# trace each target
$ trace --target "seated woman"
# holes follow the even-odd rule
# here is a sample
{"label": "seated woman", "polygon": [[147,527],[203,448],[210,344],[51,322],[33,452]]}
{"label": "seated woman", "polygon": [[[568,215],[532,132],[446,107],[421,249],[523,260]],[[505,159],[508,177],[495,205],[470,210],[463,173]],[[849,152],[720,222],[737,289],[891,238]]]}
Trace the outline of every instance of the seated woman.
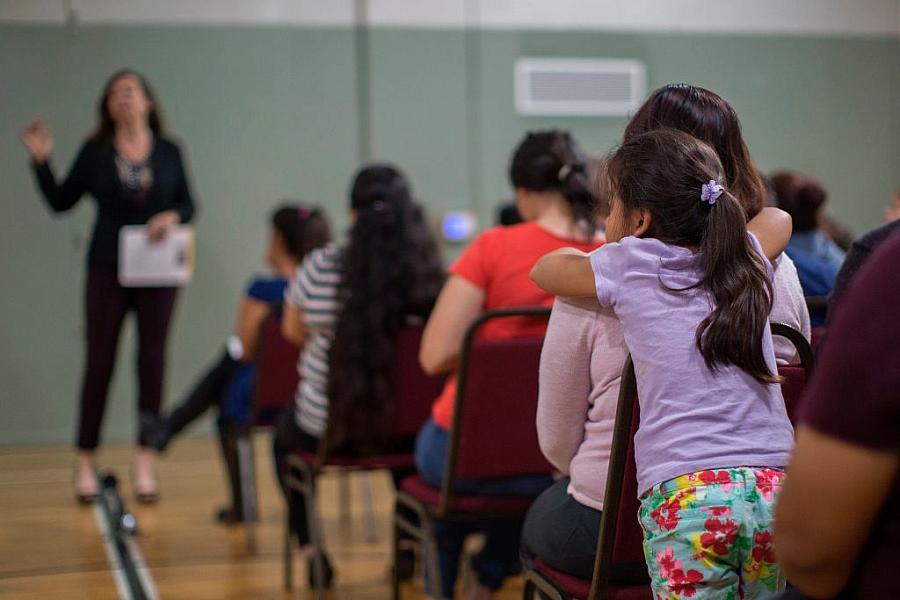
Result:
{"label": "seated woman", "polygon": [[[509,176],[515,190],[516,204],[524,223],[489,229],[476,238],[454,265],[424,332],[419,362],[428,373],[450,373],[444,390],[433,406],[432,417],[419,434],[416,446],[416,462],[419,473],[431,486],[440,487],[449,438],[456,388],[456,369],[465,330],[482,311],[491,309],[552,304],[553,298],[530,281],[528,273],[539,257],[557,248],[573,245],[588,251],[596,247],[591,216],[594,203],[586,175],[586,158],[568,132],[543,131],[528,134],[516,149],[511,162]],[[486,534],[486,543],[473,565],[478,581],[469,591],[471,597],[487,597],[501,586],[505,577],[519,571],[518,552],[521,520],[496,520],[479,528]],[[467,530],[458,524],[439,523],[437,531],[441,577],[439,597],[451,599],[458,570],[459,557]],[[457,486],[457,490],[466,493],[502,493],[537,494],[552,482],[549,476],[468,482]],[[545,323],[526,320],[504,319],[488,323],[482,330],[483,338],[496,339],[544,333]]]}
{"label": "seated woman", "polygon": [[[555,569],[586,579],[591,579],[602,508],[621,371],[627,353],[621,325],[610,308],[603,308],[593,299],[558,299],[554,305],[541,358],[537,422],[540,445],[546,457],[564,476],[534,502],[522,529],[525,558],[537,555]],[[676,83],[654,91],[626,128],[625,139],[663,126],[686,131],[713,146],[749,219],[759,214],[766,203],[768,193],[745,144],[737,114],[725,100],[710,90]],[[809,340],[810,323],[796,269],[784,253],[775,263],[774,294],[770,321],[790,324]],[[789,341],[775,342],[775,353],[779,364],[797,361],[795,348]],[[595,179],[599,204],[608,204],[604,170]]]}
{"label": "seated woman", "polygon": [[[352,445],[363,450],[375,450],[389,443],[398,452],[403,444],[410,451],[414,440],[389,440],[385,439],[387,410],[392,398],[390,374],[394,359],[394,344],[398,331],[406,325],[425,322],[445,278],[436,243],[403,173],[388,165],[369,165],[357,173],[350,192],[351,226],[346,247],[329,245],[311,253],[296,272],[286,293],[282,330],[286,338],[303,346],[298,367],[301,378],[293,409],[281,416],[273,446],[277,474],[288,504],[290,527],[310,565],[309,578],[312,586],[314,549],[311,544],[303,496],[289,491],[284,482],[285,457],[294,450],[315,452],[327,428],[331,447]],[[325,584],[331,584],[333,573],[327,556],[323,556]]]}
{"label": "seated woman", "polygon": [[821,227],[827,195],[825,190],[816,180],[797,173],[782,171],[773,174],[771,179],[774,186],[779,208],[789,213],[793,219],[794,231],[786,252],[793,260],[797,266],[802,287],[806,296],[828,296],[833,289],[838,273],[846,255],[825,232]]}
{"label": "seated woman", "polygon": [[[235,433],[235,413],[246,415],[251,401],[255,368],[254,361],[261,325],[274,312],[279,311],[288,279],[309,252],[327,243],[331,237],[329,224],[323,212],[316,206],[287,204],[275,210],[271,218],[271,229],[265,260],[273,275],[255,277],[250,280],[238,307],[235,334],[231,336],[217,361],[206,371],[176,408],[158,421],[144,423],[145,431],[157,451],[164,452],[172,440],[188,425],[213,406],[219,406],[218,430],[220,446],[229,477],[232,503],[217,512],[217,519],[225,524],[238,521],[243,517]],[[232,413],[227,419],[222,410]]]}

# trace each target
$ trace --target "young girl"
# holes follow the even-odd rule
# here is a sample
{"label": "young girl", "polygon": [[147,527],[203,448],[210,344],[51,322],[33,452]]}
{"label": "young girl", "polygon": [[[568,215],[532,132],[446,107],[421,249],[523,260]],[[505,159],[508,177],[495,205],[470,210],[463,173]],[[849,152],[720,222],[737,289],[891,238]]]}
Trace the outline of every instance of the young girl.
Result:
{"label": "young girl", "polygon": [[612,201],[605,246],[589,255],[572,249],[559,250],[539,260],[531,278],[544,289],[560,296],[596,296],[602,305],[612,307],[620,321],[636,367],[642,419],[635,441],[645,552],[656,598],[756,598],[784,586],[771,550],[772,511],[794,436],[777,383],[773,346],[767,318],[771,304],[771,259],[782,251],[790,236],[790,219],[781,211],[766,208],[748,225],[738,201],[727,191],[720,161],[712,148],[684,133],[665,129],[634,136],[610,158],[608,174]]}

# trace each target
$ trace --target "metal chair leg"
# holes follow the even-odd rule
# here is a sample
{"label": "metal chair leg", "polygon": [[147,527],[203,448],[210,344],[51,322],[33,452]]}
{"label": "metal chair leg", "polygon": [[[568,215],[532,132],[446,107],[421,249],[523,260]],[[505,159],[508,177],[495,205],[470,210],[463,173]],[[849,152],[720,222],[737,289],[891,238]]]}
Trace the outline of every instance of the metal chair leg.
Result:
{"label": "metal chair leg", "polygon": [[360,483],[363,508],[363,517],[365,537],[366,542],[372,544],[377,543],[377,528],[374,507],[373,494],[369,472],[363,471],[360,475]]}
{"label": "metal chair leg", "polygon": [[293,533],[291,529],[289,512],[286,511],[284,520],[285,522],[285,528],[283,555],[283,563],[284,591],[290,591],[293,589],[293,558],[292,553]]}
{"label": "metal chair leg", "polygon": [[257,505],[254,462],[251,437],[248,432],[242,432],[238,439],[239,471],[243,518],[249,554],[255,554],[257,549],[255,523],[257,516]]}
{"label": "metal chair leg", "polygon": [[338,478],[339,511],[341,523],[349,523],[351,516],[351,505],[350,472],[346,470],[339,470],[337,474]]}

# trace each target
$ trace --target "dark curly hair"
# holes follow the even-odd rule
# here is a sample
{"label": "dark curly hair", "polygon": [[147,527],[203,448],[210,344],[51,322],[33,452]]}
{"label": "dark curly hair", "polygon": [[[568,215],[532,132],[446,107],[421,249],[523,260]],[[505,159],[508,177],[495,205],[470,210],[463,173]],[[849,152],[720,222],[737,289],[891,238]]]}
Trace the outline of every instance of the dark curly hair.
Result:
{"label": "dark curly hair", "polygon": [[427,225],[421,208],[413,199],[409,182],[399,170],[389,165],[373,164],[362,168],[355,177],[350,194],[355,220],[349,232],[349,242],[342,254],[342,274],[339,296],[341,308],[330,353],[328,390],[329,406],[329,441],[332,446],[353,444],[360,450],[374,450],[384,442],[391,411],[394,345],[398,331],[413,317],[423,321],[429,315],[444,281],[445,275],[435,240]]}

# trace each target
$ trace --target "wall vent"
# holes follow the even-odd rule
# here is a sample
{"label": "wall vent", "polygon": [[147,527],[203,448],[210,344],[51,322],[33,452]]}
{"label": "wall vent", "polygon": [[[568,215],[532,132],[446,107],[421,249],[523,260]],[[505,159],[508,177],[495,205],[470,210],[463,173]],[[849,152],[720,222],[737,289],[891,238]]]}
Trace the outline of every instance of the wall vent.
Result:
{"label": "wall vent", "polygon": [[566,116],[631,116],[644,99],[646,84],[645,67],[641,61],[631,60],[561,58],[522,58],[515,63],[515,102],[517,112],[526,115]]}

